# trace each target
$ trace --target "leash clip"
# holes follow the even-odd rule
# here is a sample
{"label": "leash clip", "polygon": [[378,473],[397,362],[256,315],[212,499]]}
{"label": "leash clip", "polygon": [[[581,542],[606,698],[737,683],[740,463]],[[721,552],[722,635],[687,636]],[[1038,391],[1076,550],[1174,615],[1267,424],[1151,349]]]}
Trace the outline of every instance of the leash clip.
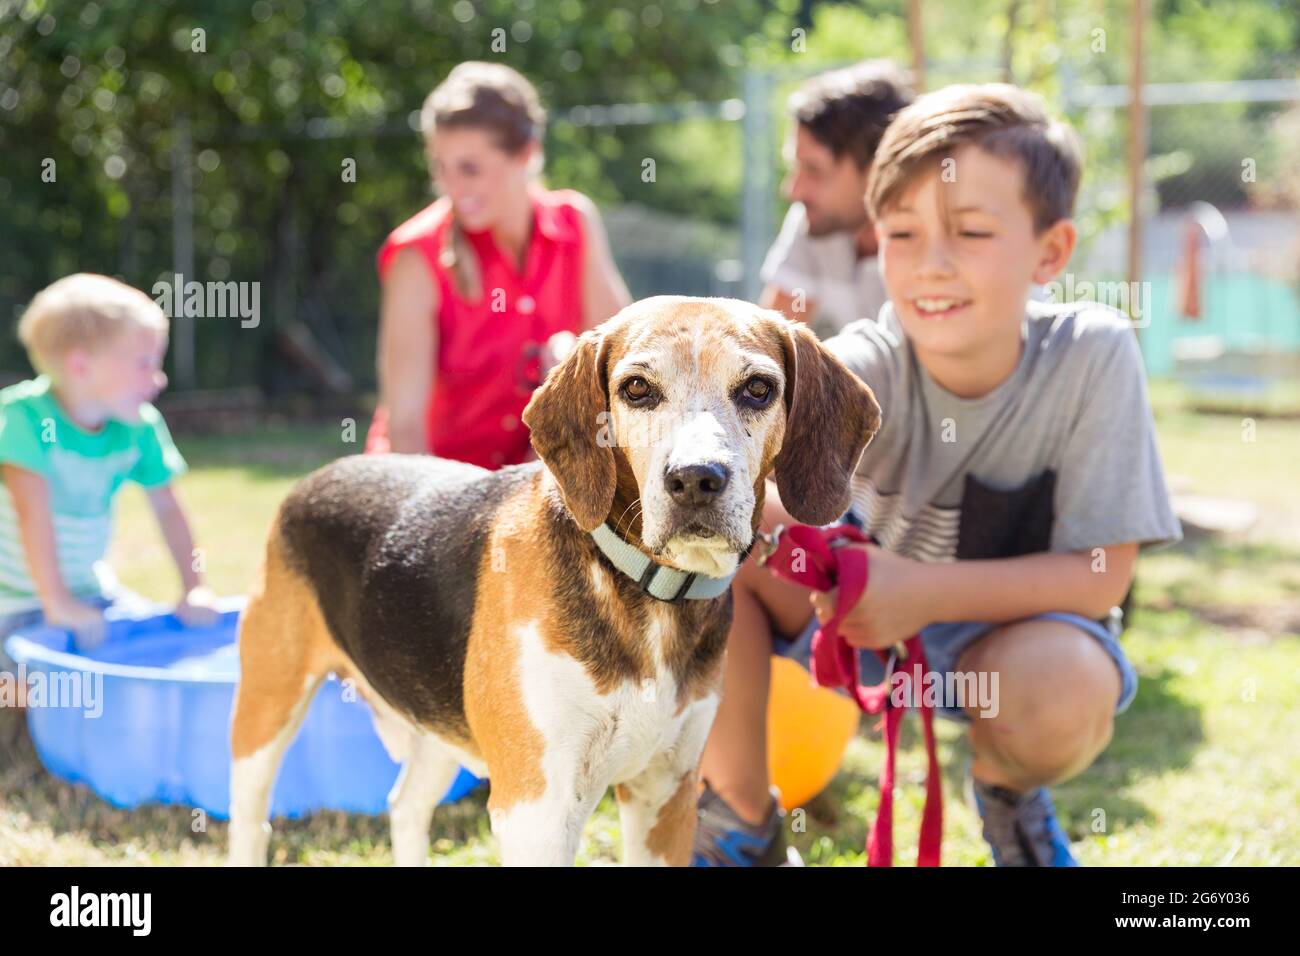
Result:
{"label": "leash clip", "polygon": [[884,708],[889,708],[892,695],[892,677],[898,664],[908,658],[908,652],[904,642],[899,642],[891,646],[885,668],[883,685],[885,689],[884,696]]}
{"label": "leash clip", "polygon": [[770,558],[775,554],[779,547],[780,538],[785,530],[785,524],[778,524],[774,530],[769,533],[760,530],[756,532],[756,538],[762,542],[764,550],[760,552],[757,561],[760,567],[765,566]]}

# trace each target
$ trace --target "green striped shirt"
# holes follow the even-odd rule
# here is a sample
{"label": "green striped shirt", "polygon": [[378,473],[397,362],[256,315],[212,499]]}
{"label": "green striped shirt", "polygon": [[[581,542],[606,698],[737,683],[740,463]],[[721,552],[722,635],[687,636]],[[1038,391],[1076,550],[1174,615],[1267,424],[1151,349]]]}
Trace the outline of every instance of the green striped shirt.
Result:
{"label": "green striped shirt", "polygon": [[[187,465],[175,446],[160,414],[151,404],[142,404],[138,423],[109,420],[96,432],[86,431],[71,421],[59,405],[45,375],[0,390],[0,462],[18,466],[42,476],[47,482],[60,571],[67,589],[80,597],[97,596],[114,582],[103,561],[110,540],[113,496],[127,479],[149,488],[164,485],[185,472]],[[29,571],[10,490],[0,481],[0,614],[37,608],[41,605]]]}

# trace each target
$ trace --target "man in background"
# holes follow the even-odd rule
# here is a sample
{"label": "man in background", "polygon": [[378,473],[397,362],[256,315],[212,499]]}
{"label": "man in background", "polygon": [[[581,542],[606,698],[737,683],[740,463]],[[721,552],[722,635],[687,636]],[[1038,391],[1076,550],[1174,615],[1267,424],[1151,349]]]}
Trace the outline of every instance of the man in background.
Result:
{"label": "man in background", "polygon": [[868,61],[812,77],[791,96],[788,105],[791,121],[785,145],[788,174],[782,188],[792,204],[761,271],[765,286],[760,303],[810,325],[821,338],[829,338],[851,321],[865,317],[875,318],[887,298],[877,265],[874,225],[867,217],[864,200],[867,178],[877,146],[892,116],[913,99],[905,75],[888,60]]}

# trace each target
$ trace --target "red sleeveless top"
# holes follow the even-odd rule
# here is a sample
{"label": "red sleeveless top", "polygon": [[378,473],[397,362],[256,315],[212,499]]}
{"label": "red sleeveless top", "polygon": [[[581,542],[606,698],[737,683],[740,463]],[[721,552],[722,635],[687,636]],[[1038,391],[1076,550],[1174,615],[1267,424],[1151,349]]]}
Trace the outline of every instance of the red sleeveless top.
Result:
{"label": "red sleeveless top", "polygon": [[[394,230],[378,252],[378,268],[381,281],[398,250],[412,246],[422,253],[436,281],[441,301],[437,316],[437,363],[425,421],[431,454],[492,468],[523,462],[529,453],[528,430],[521,420],[522,411],[541,379],[538,353],[552,334],[561,331],[581,332],[583,315],[583,221],[572,190],[547,191],[532,187],[534,222],[521,273],[495,243],[489,231],[464,233],[478,257],[482,291],[477,301],[463,299],[440,258],[452,220],[450,200],[441,198]],[[386,409],[378,408],[367,437],[366,453],[389,451]]]}

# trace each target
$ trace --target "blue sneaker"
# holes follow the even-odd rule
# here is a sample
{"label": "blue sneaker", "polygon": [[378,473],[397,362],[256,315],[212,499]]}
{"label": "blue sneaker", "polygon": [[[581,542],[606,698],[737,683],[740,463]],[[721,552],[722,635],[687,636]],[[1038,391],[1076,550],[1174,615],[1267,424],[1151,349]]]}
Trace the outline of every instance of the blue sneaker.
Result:
{"label": "blue sneaker", "polygon": [[755,826],[744,821],[706,782],[698,804],[698,820],[691,866],[701,867],[726,866],[740,867],[763,866],[803,866],[802,861],[794,847],[787,847],[782,819],[784,815],[775,791],[772,812],[763,824]]}
{"label": "blue sneaker", "polygon": [[990,845],[995,863],[998,867],[1031,866],[1076,867],[1080,864],[1071,852],[1069,839],[1058,822],[1054,806],[1045,787],[1039,787],[1025,793],[1017,793],[1008,789],[972,780],[973,795],[976,808],[983,821],[983,836]]}

